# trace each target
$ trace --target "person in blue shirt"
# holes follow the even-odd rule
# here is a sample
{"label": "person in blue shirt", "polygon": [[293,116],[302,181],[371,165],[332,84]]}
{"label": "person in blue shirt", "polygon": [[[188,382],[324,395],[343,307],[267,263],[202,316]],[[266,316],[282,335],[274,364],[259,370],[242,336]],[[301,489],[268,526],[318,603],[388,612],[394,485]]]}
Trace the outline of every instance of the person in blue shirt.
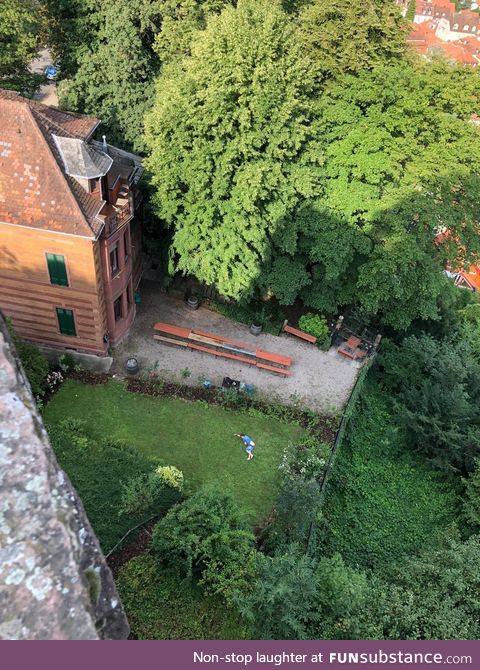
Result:
{"label": "person in blue shirt", "polygon": [[240,437],[240,438],[245,446],[245,449],[247,453],[247,460],[252,460],[254,455],[253,451],[255,447],[255,443],[251,437],[245,434],[235,434],[235,436]]}

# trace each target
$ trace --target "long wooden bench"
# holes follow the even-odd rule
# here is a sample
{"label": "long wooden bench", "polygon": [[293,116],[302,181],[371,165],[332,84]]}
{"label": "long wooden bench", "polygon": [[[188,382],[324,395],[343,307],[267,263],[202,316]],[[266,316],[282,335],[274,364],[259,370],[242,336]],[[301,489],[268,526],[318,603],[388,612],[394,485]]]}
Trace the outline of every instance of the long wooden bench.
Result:
{"label": "long wooden bench", "polygon": [[292,372],[288,370],[281,368],[276,367],[269,365],[263,363],[257,362],[255,367],[279,374],[281,374],[287,376],[291,376]]}
{"label": "long wooden bench", "polygon": [[292,373],[288,370],[294,360],[290,357],[272,353],[204,331],[185,328],[160,322],[154,325],[154,329],[163,335],[153,335],[154,339],[160,342],[189,348],[201,352],[255,366],[268,371],[287,376]]}
{"label": "long wooden bench", "polygon": [[288,320],[285,320],[282,327],[282,331],[286,332],[311,343],[314,344],[317,342],[317,338],[314,336],[306,333],[298,329],[288,325]]}

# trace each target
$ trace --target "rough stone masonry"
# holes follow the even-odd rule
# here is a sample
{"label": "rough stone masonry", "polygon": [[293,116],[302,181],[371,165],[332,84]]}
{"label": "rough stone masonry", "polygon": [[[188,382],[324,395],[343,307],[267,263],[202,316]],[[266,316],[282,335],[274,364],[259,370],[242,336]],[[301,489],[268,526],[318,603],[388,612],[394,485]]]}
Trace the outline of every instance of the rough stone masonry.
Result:
{"label": "rough stone masonry", "polygon": [[124,639],[128,637],[129,627],[111,574],[80,500],[67,477],[58,465],[26,378],[17,357],[3,318],[0,312],[0,638],[9,640]]}

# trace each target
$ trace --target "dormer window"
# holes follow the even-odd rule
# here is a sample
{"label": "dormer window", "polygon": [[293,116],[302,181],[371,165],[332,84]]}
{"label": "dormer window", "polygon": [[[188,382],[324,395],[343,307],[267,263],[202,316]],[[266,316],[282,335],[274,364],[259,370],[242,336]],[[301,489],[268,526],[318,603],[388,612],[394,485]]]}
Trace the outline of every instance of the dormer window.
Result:
{"label": "dormer window", "polygon": [[464,25],[463,30],[464,32],[469,30],[469,25]]}
{"label": "dormer window", "polygon": [[455,23],[453,26],[453,30],[457,30],[458,28],[458,23]]}

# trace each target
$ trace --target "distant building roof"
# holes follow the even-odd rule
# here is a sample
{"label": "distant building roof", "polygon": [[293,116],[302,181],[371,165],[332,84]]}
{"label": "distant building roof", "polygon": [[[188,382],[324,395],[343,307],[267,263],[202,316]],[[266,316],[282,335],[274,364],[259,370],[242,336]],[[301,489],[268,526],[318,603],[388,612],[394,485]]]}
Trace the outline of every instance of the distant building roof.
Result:
{"label": "distant building roof", "polygon": [[447,42],[438,38],[436,34],[437,24],[432,21],[427,21],[422,23],[413,25],[411,31],[407,37],[407,42],[413,46],[421,53],[425,55],[430,54],[436,51],[442,51],[445,57],[467,65],[477,66],[480,62],[480,40],[476,37],[467,36],[455,41]]}
{"label": "distant building roof", "polygon": [[[61,138],[60,145],[68,138],[83,142],[89,141],[99,123],[97,119],[52,108],[22,97],[14,92],[0,89],[0,222],[14,224],[90,237],[98,236],[104,224],[97,216],[102,203],[83,189],[69,172],[55,138]],[[89,158],[85,165],[97,162],[87,150]]]}

